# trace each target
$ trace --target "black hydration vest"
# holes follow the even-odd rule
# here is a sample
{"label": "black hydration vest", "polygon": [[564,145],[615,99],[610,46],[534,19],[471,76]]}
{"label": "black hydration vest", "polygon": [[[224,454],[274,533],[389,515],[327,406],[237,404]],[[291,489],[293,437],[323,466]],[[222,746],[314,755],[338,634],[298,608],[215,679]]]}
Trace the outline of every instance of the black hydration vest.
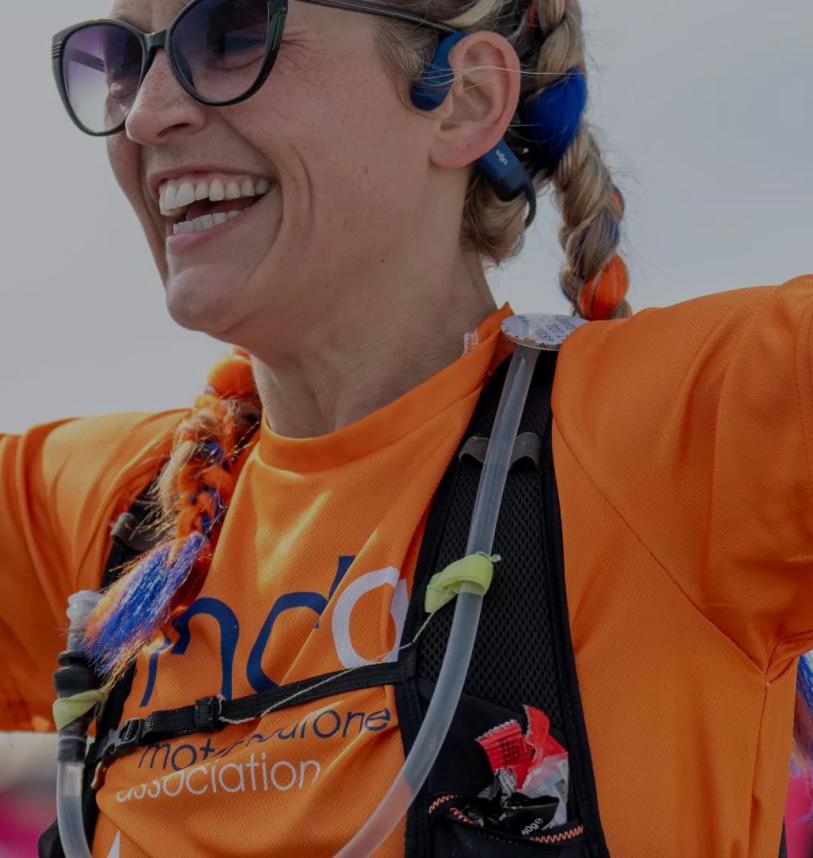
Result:
{"label": "black hydration vest", "polygon": [[[602,828],[570,634],[565,585],[559,503],[553,466],[550,398],[556,363],[556,354],[543,352],[539,358],[518,434],[492,549],[502,557],[484,602],[472,661],[452,727],[427,781],[407,815],[405,858],[465,858],[469,856],[573,858],[610,858]],[[365,666],[314,689],[321,676],[227,702],[210,696],[181,709],[157,712],[119,724],[134,670],[115,688],[97,720],[97,738],[89,751],[85,774],[85,827],[91,844],[98,811],[90,780],[99,759],[110,760],[143,746],[225,726],[219,717],[251,720],[271,706],[301,691],[290,705],[306,703],[346,691],[384,684],[394,685],[404,753],[410,750],[427,708],[444,654],[454,608],[453,602],[439,611],[418,639],[395,663]],[[480,793],[494,781],[491,767],[475,739],[510,718],[523,722],[525,704],[542,709],[551,719],[551,732],[569,752],[568,823],[553,829],[540,829],[524,836],[489,827],[475,811]],[[436,572],[463,556],[485,451],[509,362],[505,361],[487,382],[466,433],[436,492],[421,547],[402,640],[411,641],[425,619],[423,607],[427,583]],[[143,495],[114,527],[114,545],[106,566],[104,585],[113,581],[120,567],[146,549],[135,536],[147,510]],[[63,856],[54,825],[41,837],[39,858]]]}

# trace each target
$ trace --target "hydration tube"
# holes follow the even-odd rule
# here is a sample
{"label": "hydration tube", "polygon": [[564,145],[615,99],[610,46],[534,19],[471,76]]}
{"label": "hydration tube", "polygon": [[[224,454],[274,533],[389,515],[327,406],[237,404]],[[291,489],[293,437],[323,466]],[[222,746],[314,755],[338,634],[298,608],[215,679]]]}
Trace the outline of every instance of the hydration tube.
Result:
{"label": "hydration tube", "polygon": [[[87,733],[92,714],[88,713],[74,720],[59,731],[57,779],[57,820],[61,844],[66,858],[91,858],[85,834],[83,821],[82,792]],[[59,698],[67,698],[77,693],[95,688],[95,678],[81,652],[82,644],[81,630],[87,617],[99,600],[100,594],[90,591],[83,591],[69,597],[68,617],[70,621],[67,650],[60,655],[61,669],[57,671],[55,679]]]}
{"label": "hydration tube", "polygon": [[[449,639],[435,688],[424,720],[402,768],[386,795],[362,828],[337,854],[336,858],[367,858],[381,845],[405,815],[426,780],[445,740],[460,699],[472,656],[484,593],[477,584],[463,584],[457,598]],[[539,345],[519,344],[511,361],[494,422],[478,487],[467,543],[466,555],[481,552],[491,555],[498,516],[518,430],[539,353]]]}
{"label": "hydration tube", "polygon": [[91,852],[89,851],[83,825],[82,801],[83,763],[75,763],[59,762],[57,772],[57,818],[60,840],[66,858],[91,858]]}

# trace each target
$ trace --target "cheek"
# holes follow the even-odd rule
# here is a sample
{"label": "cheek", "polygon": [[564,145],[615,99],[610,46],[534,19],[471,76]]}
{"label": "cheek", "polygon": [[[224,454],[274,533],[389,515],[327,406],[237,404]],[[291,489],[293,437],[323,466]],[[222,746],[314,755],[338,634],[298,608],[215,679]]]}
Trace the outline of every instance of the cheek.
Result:
{"label": "cheek", "polygon": [[421,137],[403,107],[390,92],[368,85],[367,93],[357,90],[357,98],[344,104],[339,122],[322,123],[321,133],[313,135],[313,145],[319,147],[313,160],[316,172],[314,183],[321,192],[319,201],[346,241],[349,229],[365,242],[371,241],[371,231],[377,242],[401,229],[420,199],[424,179]]}
{"label": "cheek", "polygon": [[405,106],[383,68],[368,56],[364,62],[351,58],[325,58],[293,76],[287,63],[279,63],[278,75],[249,110],[242,111],[239,120],[253,146],[275,162],[295,192],[286,199],[286,207],[315,206],[315,210],[299,212],[309,221],[342,220],[395,215],[392,201],[417,192],[426,124]]}

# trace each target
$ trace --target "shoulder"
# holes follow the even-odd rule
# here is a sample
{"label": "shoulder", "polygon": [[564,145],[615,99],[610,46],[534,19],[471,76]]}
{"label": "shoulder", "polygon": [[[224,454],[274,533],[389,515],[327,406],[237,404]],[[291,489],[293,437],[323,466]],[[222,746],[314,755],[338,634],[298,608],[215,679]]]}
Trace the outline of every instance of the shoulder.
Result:
{"label": "shoulder", "polygon": [[31,429],[24,437],[24,444],[36,455],[38,476],[44,479],[51,493],[63,491],[92,494],[99,498],[120,486],[147,478],[158,469],[169,452],[173,431],[185,413],[173,411],[159,414],[120,414],[70,420]]}
{"label": "shoulder", "polygon": [[163,454],[175,428],[184,416],[185,411],[172,411],[156,414],[126,413],[68,420],[42,427],[35,427],[27,433],[29,442],[41,440],[43,468],[61,470],[66,468],[100,476],[117,471],[149,470],[151,457]]}
{"label": "shoulder", "polygon": [[813,615],[799,573],[809,561],[811,540],[810,507],[813,497],[813,277],[806,275],[779,286],[745,289],[709,296],[661,309],[646,310],[626,321],[587,324],[568,339],[560,355],[554,392],[554,453],[565,522],[569,512],[571,531],[584,541],[585,526],[611,521],[613,540],[628,530],[698,609],[762,667],[768,664],[780,638],[794,638],[794,655],[810,646]]}
{"label": "shoulder", "polygon": [[174,430],[186,412],[172,411],[158,414],[121,414],[67,420],[32,427],[22,435],[0,438],[0,465],[5,508],[19,510],[23,528],[35,544],[40,538],[59,547],[60,563],[72,580],[86,576],[95,581],[105,548],[109,524],[155,476],[170,452]]}
{"label": "shoulder", "polygon": [[628,439],[639,438],[668,414],[676,417],[676,409],[702,406],[710,398],[719,399],[725,378],[746,367],[763,376],[773,366],[781,376],[796,375],[800,337],[806,337],[813,311],[813,276],[804,275],[779,286],[752,287],[709,295],[663,308],[646,309],[627,320],[589,323],[572,335],[561,350],[554,391],[554,413],[561,428],[593,436],[606,432],[616,421]]}

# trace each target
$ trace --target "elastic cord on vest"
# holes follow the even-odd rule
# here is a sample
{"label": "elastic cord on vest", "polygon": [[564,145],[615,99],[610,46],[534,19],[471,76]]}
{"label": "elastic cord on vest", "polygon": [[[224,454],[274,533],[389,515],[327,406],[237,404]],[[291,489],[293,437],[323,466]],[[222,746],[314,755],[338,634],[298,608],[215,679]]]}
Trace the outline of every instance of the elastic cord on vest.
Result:
{"label": "elastic cord on vest", "polygon": [[[426,780],[445,740],[458,705],[470,664],[484,595],[483,588],[473,584],[463,584],[457,599],[449,639],[437,682],[425,718],[403,767],[379,806],[348,844],[337,854],[336,858],[361,858],[372,855],[403,818]],[[511,361],[499,404],[480,479],[467,542],[466,555],[482,552],[491,555],[498,516],[516,438],[539,352],[532,348],[518,346]]]}
{"label": "elastic cord on vest", "polygon": [[[65,858],[91,858],[84,829],[82,808],[84,763],[87,731],[92,714],[91,710],[64,724],[59,731],[59,745],[56,789],[57,818],[60,839]],[[63,667],[56,673],[55,680],[59,697],[64,699],[82,694],[86,696],[93,681],[92,672],[81,654],[83,629],[86,619],[99,600],[99,593],[84,591],[70,597],[67,615],[70,620],[67,651],[59,658]]]}

